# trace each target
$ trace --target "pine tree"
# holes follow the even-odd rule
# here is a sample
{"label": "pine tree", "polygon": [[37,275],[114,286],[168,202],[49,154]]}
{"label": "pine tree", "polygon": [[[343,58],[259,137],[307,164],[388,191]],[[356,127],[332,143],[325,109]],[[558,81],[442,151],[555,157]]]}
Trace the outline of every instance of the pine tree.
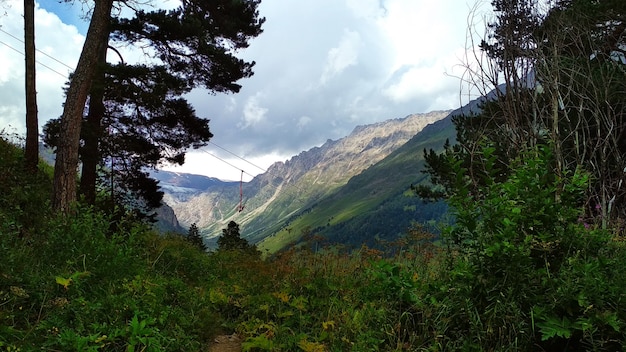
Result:
{"label": "pine tree", "polygon": [[[204,146],[212,136],[206,119],[200,118],[182,96],[195,87],[204,87],[212,93],[223,92],[238,92],[241,86],[234,82],[252,75],[253,62],[246,62],[235,57],[234,51],[248,46],[248,41],[261,33],[263,18],[259,18],[257,8],[259,0],[237,1],[222,0],[209,2],[197,0],[184,2],[174,10],[135,11],[133,18],[111,18],[105,34],[110,48],[119,45],[148,44],[156,54],[156,61],[152,65],[112,64],[106,63],[106,49],[98,51],[98,65],[91,70],[94,78],[89,95],[89,112],[82,122],[80,157],[83,163],[80,190],[88,203],[94,204],[99,170],[110,170],[113,175],[99,180],[114,183],[108,185],[120,195],[132,195],[140,199],[137,203],[149,208],[159,207],[162,194],[145,171],[163,162],[183,164],[186,148]],[[61,151],[67,132],[52,123],[46,130],[48,143],[57,141]]]}
{"label": "pine tree", "polygon": [[245,250],[248,246],[248,242],[240,237],[239,226],[236,222],[230,221],[227,226],[227,228],[222,230],[222,234],[217,242],[219,250]]}
{"label": "pine tree", "polygon": [[39,158],[39,134],[36,90],[35,47],[35,21],[34,17],[35,11],[35,4],[34,0],[24,0],[24,22],[25,34],[24,38],[25,48],[25,73],[26,111],[26,130],[25,157],[26,169],[30,172],[34,173],[37,169]]}
{"label": "pine tree", "polygon": [[192,223],[188,231],[187,240],[192,244],[198,248],[203,251],[207,251],[207,247],[205,244],[197,226],[196,223]]}
{"label": "pine tree", "polygon": [[217,242],[218,246],[218,250],[223,251],[238,251],[255,256],[260,256],[260,253],[255,245],[250,245],[247,240],[243,239],[240,234],[239,226],[235,221],[230,221],[227,226],[227,228],[222,230],[222,234]]}

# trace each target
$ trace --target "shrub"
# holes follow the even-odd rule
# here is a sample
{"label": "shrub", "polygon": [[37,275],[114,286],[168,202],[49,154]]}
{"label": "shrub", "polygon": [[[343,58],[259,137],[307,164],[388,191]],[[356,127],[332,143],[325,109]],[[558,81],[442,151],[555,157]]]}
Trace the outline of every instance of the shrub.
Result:
{"label": "shrub", "polygon": [[[454,209],[456,223],[444,231],[445,244],[448,248],[449,264],[448,283],[443,285],[437,296],[441,308],[447,316],[447,330],[456,334],[446,334],[442,343],[446,348],[459,349],[529,350],[538,347],[570,346],[600,349],[624,338],[620,332],[624,317],[614,304],[620,301],[618,292],[625,287],[611,278],[623,275],[606,263],[618,260],[610,249],[614,247],[607,232],[589,229],[579,221],[589,180],[587,174],[581,170],[560,176],[550,173],[551,154],[545,149],[539,149],[514,160],[510,166],[511,175],[501,182],[487,181],[480,195],[470,193],[460,181],[450,202]],[[481,157],[488,173],[497,175],[490,148],[485,148]],[[466,171],[457,165],[457,173],[462,181]]]}

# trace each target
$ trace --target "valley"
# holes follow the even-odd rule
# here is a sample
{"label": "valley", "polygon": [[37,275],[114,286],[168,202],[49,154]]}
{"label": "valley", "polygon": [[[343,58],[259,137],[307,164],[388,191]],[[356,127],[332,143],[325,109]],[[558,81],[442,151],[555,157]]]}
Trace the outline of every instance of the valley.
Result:
{"label": "valley", "polygon": [[[245,208],[239,213],[239,183],[222,181],[201,176],[161,172],[154,174],[165,192],[164,202],[173,209],[182,228],[187,228],[194,222],[211,245],[229,221],[236,221],[242,227],[242,236],[269,252],[274,252],[298,240],[303,235],[312,231],[326,237],[333,242],[365,243],[374,244],[376,238],[393,238],[405,233],[412,219],[419,222],[437,221],[446,208],[441,204],[426,204],[406,194],[411,184],[425,179],[422,173],[424,148],[440,148],[447,139],[454,139],[454,130],[450,123],[450,111],[437,111],[423,114],[415,114],[370,125],[357,126],[350,135],[338,140],[328,140],[322,145],[303,152],[286,161],[273,164],[266,172],[243,184]],[[389,222],[392,218],[407,219],[407,221]],[[370,227],[372,231],[363,231],[363,226]],[[372,227],[372,222],[382,225]]]}

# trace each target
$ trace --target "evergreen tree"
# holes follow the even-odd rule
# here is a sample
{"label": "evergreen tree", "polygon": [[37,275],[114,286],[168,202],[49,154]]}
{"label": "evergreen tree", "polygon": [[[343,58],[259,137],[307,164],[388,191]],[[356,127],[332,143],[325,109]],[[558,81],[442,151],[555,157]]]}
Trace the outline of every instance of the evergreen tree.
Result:
{"label": "evergreen tree", "polygon": [[248,253],[256,255],[261,255],[255,245],[250,245],[247,240],[243,239],[240,234],[239,226],[235,221],[230,221],[227,226],[227,228],[222,230],[222,234],[217,242],[218,246],[218,250],[229,251],[239,251]]}
{"label": "evergreen tree", "polygon": [[[471,346],[485,350],[562,350],[612,350],[619,348],[623,334],[612,326],[604,325],[598,317],[609,311],[617,312],[597,288],[601,280],[588,273],[598,267],[606,270],[614,240],[611,233],[598,229],[593,222],[602,226],[619,225],[624,220],[626,191],[622,185],[625,170],[626,100],[626,2],[582,0],[558,1],[542,12],[535,1],[493,0],[497,21],[489,27],[488,45],[482,46],[493,70],[483,68],[480,73],[504,75],[506,82],[484,100],[478,113],[453,118],[457,133],[456,144],[445,143],[444,152],[425,151],[428,172],[436,189],[415,188],[426,196],[444,196],[450,205],[454,223],[442,231],[442,248],[446,248],[449,283],[463,303],[455,324],[446,325],[446,329],[471,337],[461,345],[447,347],[452,350]],[[580,285],[579,277],[590,277],[590,284]],[[484,326],[499,326],[495,335]],[[484,81],[491,83],[498,81],[486,75]],[[584,299],[595,304],[581,304],[580,297]],[[513,317],[504,324],[501,316]],[[452,291],[445,291],[448,300]]]}
{"label": "evergreen tree", "polygon": [[[249,39],[260,34],[263,20],[256,9],[260,1],[185,1],[180,7],[172,10],[135,11],[132,18],[111,17],[107,33],[109,48],[140,43],[154,49],[156,58],[152,65],[126,64],[122,58],[122,63],[113,65],[106,62],[106,47],[99,52],[98,63],[89,95],[88,113],[82,123],[80,156],[82,163],[80,190],[88,203],[94,204],[98,184],[108,184],[107,188],[129,199],[140,198],[133,203],[148,209],[158,207],[162,196],[155,181],[150,179],[145,171],[162,163],[183,164],[186,148],[204,146],[212,136],[206,119],[196,116],[195,112],[181,96],[196,87],[204,87],[212,93],[223,92],[238,92],[241,87],[236,81],[252,75],[253,62],[246,62],[235,57],[234,51],[248,46]],[[48,144],[64,140],[57,137],[62,131],[52,123],[46,130]],[[103,170],[112,173],[105,176]]]}
{"label": "evergreen tree", "polygon": [[192,244],[198,248],[203,251],[207,251],[207,247],[205,244],[197,226],[196,223],[192,223],[188,231],[187,240]]}
{"label": "evergreen tree", "polygon": [[[182,96],[195,87],[203,87],[212,92],[239,92],[240,86],[235,81],[252,75],[253,62],[246,62],[235,57],[233,51],[247,47],[249,39],[260,34],[264,18],[259,18],[257,8],[259,1],[231,1],[225,0],[208,2],[196,0],[183,2],[178,8],[171,10],[135,11],[132,18],[111,18],[106,36],[110,46],[140,44],[154,49],[156,60],[152,65],[126,64],[111,65],[106,62],[106,48],[98,52],[98,63],[89,95],[88,113],[82,123],[80,156],[83,164],[80,190],[87,202],[94,204],[98,180],[104,169],[113,173],[100,179],[101,184],[111,183],[108,187],[119,195],[139,197],[136,203],[148,208],[158,207],[162,196],[155,181],[150,179],[145,171],[164,162],[182,164],[186,148],[204,146],[212,136],[206,119],[200,118]],[[63,138],[57,139],[53,132],[63,130],[50,125],[46,130],[49,143],[58,140],[62,144]]]}
{"label": "evergreen tree", "polygon": [[35,21],[34,17],[35,11],[35,4],[34,0],[24,0],[24,23],[25,63],[26,120],[25,162],[27,170],[32,173],[36,172],[39,159],[39,142],[38,138],[39,134],[36,89],[35,48]]}
{"label": "evergreen tree", "polygon": [[549,105],[539,106],[538,112],[551,116],[550,128],[552,140],[556,141],[555,150],[559,164],[564,170],[586,169],[593,175],[593,182],[590,187],[587,217],[592,218],[605,228],[621,222],[626,216],[626,190],[622,185],[626,163],[626,145],[625,141],[626,129],[626,2],[610,0],[604,1],[579,0],[575,1],[561,1],[548,13],[538,35],[549,45],[542,46],[542,59],[537,66],[537,75]]}
{"label": "evergreen tree", "polygon": [[98,58],[103,46],[106,46],[109,31],[108,27],[114,0],[100,0],[95,2],[91,20],[78,63],[69,87],[66,93],[66,98],[60,124],[60,137],[56,155],[53,185],[52,206],[54,210],[66,213],[70,211],[72,204],[76,199],[76,188],[78,157],[78,153],[80,142],[81,123],[86,100],[92,83],[95,70],[98,64]]}

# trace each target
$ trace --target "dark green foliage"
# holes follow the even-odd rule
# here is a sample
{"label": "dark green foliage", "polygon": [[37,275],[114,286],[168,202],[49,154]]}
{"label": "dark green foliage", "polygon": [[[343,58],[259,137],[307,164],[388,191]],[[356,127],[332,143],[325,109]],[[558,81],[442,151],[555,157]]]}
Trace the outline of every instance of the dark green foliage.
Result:
{"label": "dark green foliage", "polygon": [[488,25],[490,32],[487,38],[481,41],[480,48],[490,57],[496,60],[500,68],[506,72],[507,68],[512,67],[512,63],[521,59],[526,59],[531,56],[535,43],[535,39],[533,35],[540,23],[539,14],[533,11],[535,0],[519,0],[515,1],[505,0],[492,0],[491,4],[496,15],[496,20]]}
{"label": "dark green foliage", "polygon": [[413,197],[409,197],[405,195],[397,195],[382,203],[377,207],[369,211],[358,214],[350,221],[340,223],[315,229],[315,233],[325,238],[328,244],[344,245],[348,248],[358,249],[363,245],[373,248],[381,249],[387,246],[389,242],[393,242],[404,236],[415,222],[429,227],[430,232],[438,233],[436,225],[443,215],[447,213],[447,205],[442,201],[426,203]]}
{"label": "dark green foliage", "polygon": [[51,187],[49,183],[52,173],[51,167],[44,163],[39,163],[37,172],[33,173],[24,168],[24,156],[20,149],[13,145],[10,136],[4,135],[3,131],[0,131],[0,195],[0,223],[11,228],[11,232],[16,231],[22,236],[29,238],[34,235],[43,220],[49,215],[47,211],[51,193]]}
{"label": "dark green foliage", "polygon": [[188,233],[186,238],[192,245],[196,247],[202,251],[206,251],[208,249],[205,243],[204,242],[203,238],[200,234],[199,230],[195,222],[189,227]]}
{"label": "dark green foliage", "polygon": [[223,250],[244,249],[248,246],[248,242],[240,237],[239,229],[239,225],[233,221],[229,222],[229,223],[227,228],[222,230],[222,234],[218,240],[218,248]]}
{"label": "dark green foliage", "polygon": [[[557,176],[583,168],[589,172],[592,178],[585,216],[589,220],[601,224],[604,228],[623,221],[626,189],[620,185],[626,163],[623,156],[626,152],[624,121],[626,114],[626,83],[624,52],[624,2],[579,0],[581,1],[559,1],[550,8],[539,10],[531,1],[493,1],[496,19],[489,27],[490,36],[483,43],[482,48],[495,63],[498,73],[504,74],[506,80],[483,102],[479,113],[456,117],[454,121],[457,131],[457,144],[445,146],[446,152],[439,155],[432,150],[424,152],[428,165],[427,170],[436,188],[416,187],[417,192],[425,198],[435,198],[447,195],[456,176],[450,172],[450,165],[458,163],[469,170],[470,191],[476,194],[484,184],[486,170],[481,158],[475,155],[482,145],[489,145],[495,158],[493,166],[500,171],[494,175],[498,182],[508,177],[510,162],[522,153],[540,146],[551,148],[554,156],[550,167]],[[495,84],[494,77],[483,76],[484,84]]]}
{"label": "dark green foliage", "polygon": [[[448,335],[445,343],[448,349],[473,348],[503,350],[529,350],[536,346],[548,349],[565,346],[565,350],[611,350],[625,341],[620,326],[625,322],[626,316],[614,305],[621,283],[614,282],[610,277],[622,277],[621,272],[607,264],[614,261],[617,253],[624,253],[605,231],[586,228],[581,216],[589,179],[585,172],[579,171],[559,177],[550,172],[548,165],[554,162],[553,157],[545,148],[530,154],[525,154],[513,160],[510,166],[511,173],[506,180],[485,185],[479,197],[470,192],[468,170],[458,165],[452,167],[459,176],[456,191],[449,199],[457,222],[443,232],[444,244],[448,250],[448,290],[445,294],[435,296],[445,305],[458,305],[455,311],[446,312],[451,318],[446,328],[456,332]],[[492,148],[486,146],[479,155],[486,166],[493,164]],[[450,336],[463,336],[457,339]]]}
{"label": "dark green foliage", "polygon": [[[456,222],[443,228],[441,240],[433,245],[431,236],[416,229],[383,251],[364,247],[349,253],[334,247],[318,248],[315,254],[305,246],[284,251],[265,261],[241,236],[238,224],[230,221],[219,240],[219,251],[207,255],[179,236],[157,237],[123,209],[110,216],[87,208],[78,208],[73,216],[55,217],[36,211],[42,199],[48,199],[49,179],[44,173],[33,179],[21,177],[20,150],[1,143],[0,202],[0,347],[7,350],[204,350],[219,330],[241,335],[244,350],[379,351],[617,351],[626,345],[626,310],[624,306],[626,249],[620,227],[604,231],[589,211],[595,203],[598,188],[620,184],[601,183],[595,168],[597,158],[585,163],[572,159],[578,145],[559,138],[544,126],[518,138],[510,137],[526,130],[511,124],[511,101],[521,103],[515,109],[528,112],[525,102],[532,101],[533,93],[520,88],[516,100],[501,97],[485,104],[480,115],[455,119],[459,132],[459,145],[446,145],[442,154],[426,153],[433,179],[451,207]],[[586,109],[560,116],[582,123],[598,114]],[[601,103],[621,112],[622,97],[618,94]],[[599,132],[585,131],[586,141],[601,142],[602,125],[586,124],[599,128]],[[595,6],[612,2],[562,1],[561,6]],[[310,247],[322,242],[311,227],[303,227],[309,235]],[[349,187],[364,187],[369,179],[361,176]],[[620,90],[620,73],[608,86]],[[619,164],[619,153],[607,158],[609,162]],[[597,72],[614,72],[599,64]],[[397,213],[386,220],[400,223]],[[539,97],[537,101],[546,105],[550,99]],[[386,226],[382,220],[370,226]]]}
{"label": "dark green foliage", "polygon": [[[157,182],[151,178],[145,170],[149,168],[155,168],[162,162],[183,164],[185,152],[188,147],[201,147],[212,137],[207,120],[197,117],[194,110],[185,99],[174,97],[188,91],[184,81],[170,74],[161,67],[131,66],[122,64],[108,67],[105,83],[106,87],[103,98],[106,102],[105,116],[101,116],[95,127],[91,127],[90,115],[83,120],[82,140],[97,143],[97,150],[80,149],[81,159],[95,158],[99,171],[98,184],[106,190],[113,191],[119,203],[133,206],[139,209],[149,210],[159,207],[163,194],[158,188]],[[50,120],[44,128],[44,139],[47,145],[53,147],[57,144],[59,120]],[[83,188],[95,187],[94,183]],[[90,111],[96,104],[91,102]],[[83,178],[86,174],[84,169]]]}
{"label": "dark green foliage", "polygon": [[[561,46],[554,55],[544,54],[548,59],[544,65],[538,67],[538,74],[567,84],[555,84],[541,82],[548,95],[559,95],[551,105],[558,105],[558,138],[562,151],[562,164],[569,169],[582,166],[592,174],[594,181],[591,185],[590,199],[586,216],[592,217],[604,227],[619,223],[626,215],[623,205],[626,194],[620,184],[626,163],[622,155],[626,152],[624,118],[626,114],[626,78],[623,46],[626,42],[623,35],[625,25],[623,20],[626,9],[623,1],[564,1],[547,16],[541,35],[549,41]],[[552,49],[544,48],[547,53]]]}
{"label": "dark green foliage", "polygon": [[[51,178],[49,170],[32,177],[24,177],[22,167],[23,153],[2,139],[0,143],[1,185],[22,193],[2,192],[0,198],[0,251],[3,259],[0,263],[0,348],[10,350],[32,350],[44,348],[55,350],[100,350],[121,351],[145,349],[150,350],[200,350],[202,345],[211,340],[219,328],[219,319],[208,305],[208,297],[197,288],[206,272],[207,257],[180,239],[161,238],[150,232],[147,226],[130,215],[105,215],[86,208],[78,208],[73,216],[53,216],[42,211],[42,204],[50,198]],[[161,267],[161,259],[169,261],[170,269]]]}
{"label": "dark green foliage", "polygon": [[[206,118],[200,117],[182,96],[197,87],[204,87],[211,93],[238,92],[241,86],[235,82],[252,75],[253,64],[237,58],[234,51],[248,46],[249,40],[260,34],[264,19],[259,17],[257,9],[259,1],[185,1],[178,8],[170,10],[135,11],[132,18],[115,17],[111,19],[108,37],[110,45],[138,45],[155,50],[157,61],[149,65],[124,63],[110,64],[106,62],[106,55],[102,54],[90,93],[89,111],[83,120],[81,133],[82,145],[80,152],[82,163],[81,192],[88,204],[94,204],[97,186],[111,191],[117,202],[146,211],[159,207],[162,196],[156,182],[150,178],[146,170],[155,168],[162,163],[183,164],[186,151],[189,147],[197,148],[205,145],[212,136]],[[45,129],[47,145],[54,146],[58,144],[58,122],[50,122]]]}
{"label": "dark green foliage", "polygon": [[144,170],[148,168],[153,169],[163,162],[179,164],[184,163],[184,155],[188,147],[201,147],[212,137],[208,124],[208,120],[198,117],[187,101],[181,98],[171,97],[186,91],[184,86],[161,68],[118,65],[111,68],[106,80],[108,89],[104,92],[108,108],[102,122],[102,126],[108,126],[108,133],[100,138],[99,153],[103,169],[113,174],[103,173],[102,184],[113,182],[119,194],[135,196],[144,202],[147,209],[159,207],[162,196],[157,184]]}
{"label": "dark green foliage", "polygon": [[[432,149],[424,149],[423,153],[426,164],[423,171],[430,176],[430,185],[417,185],[412,187],[420,197],[426,200],[436,200],[449,197],[457,190],[460,182],[456,167],[467,169],[468,186],[473,194],[479,197],[481,188],[490,183],[506,180],[511,171],[510,162],[519,156],[521,152],[532,145],[544,144],[548,142],[547,138],[532,134],[529,130],[527,136],[528,145],[521,146],[511,142],[505,107],[507,103],[507,97],[497,97],[480,102],[475,112],[453,116],[452,121],[456,128],[456,143],[452,144],[447,140],[443,146],[443,151],[439,153]],[[528,102],[532,100],[532,92],[526,89],[518,93]],[[478,157],[476,153],[488,145],[489,159]],[[531,114],[531,110],[526,113]]]}
{"label": "dark green foliage", "polygon": [[[546,148],[512,160],[508,179],[486,185],[477,200],[460,184],[451,201],[457,211],[457,223],[444,230],[442,240],[436,245],[431,234],[415,227],[397,241],[379,249],[362,247],[349,253],[337,247],[322,247],[313,253],[304,246],[285,251],[263,261],[257,251],[225,250],[207,254],[179,235],[157,236],[123,208],[111,216],[82,206],[72,215],[56,217],[34,210],[37,201],[49,198],[50,176],[31,179],[20,177],[22,152],[6,143],[0,145],[2,187],[32,189],[20,198],[11,193],[0,193],[0,348],[5,350],[136,351],[205,351],[217,334],[237,332],[245,350],[316,351],[405,351],[482,350],[616,351],[626,342],[623,294],[626,290],[626,252],[622,240],[596,228],[587,229],[583,219],[578,220],[589,177],[581,171],[560,177],[546,171],[553,158]],[[233,247],[253,249],[241,238],[238,225],[232,221],[223,233]],[[484,165],[491,165],[492,153],[487,146],[480,153]],[[468,170],[453,165],[464,181]],[[20,236],[27,227],[29,236]]]}
{"label": "dark green foliage", "polygon": [[[430,294],[432,304],[438,307],[439,320],[432,325],[433,333],[443,335],[438,344],[444,350],[523,350],[576,351],[580,350],[611,351],[621,349],[626,337],[623,328],[626,318],[621,308],[622,272],[610,264],[624,259],[623,245],[611,235],[622,229],[607,225],[620,223],[623,192],[620,180],[624,171],[622,134],[625,96],[622,60],[608,59],[603,49],[614,31],[623,32],[623,5],[586,1],[559,2],[542,17],[533,11],[533,2],[493,1],[497,21],[490,28],[492,35],[481,45],[506,80],[482,106],[478,114],[455,117],[458,144],[444,146],[444,152],[424,151],[428,172],[436,188],[414,187],[415,191],[426,198],[444,197],[451,206],[455,222],[443,231],[442,247],[446,249],[446,272]],[[609,54],[619,56],[613,44]]]}
{"label": "dark green foliage", "polygon": [[241,237],[240,233],[239,226],[236,222],[230,221],[227,226],[227,228],[222,230],[222,234],[217,241],[218,250],[223,251],[237,251],[251,254],[255,256],[259,256],[260,254],[255,245],[249,244],[247,240]]}
{"label": "dark green foliage", "polygon": [[260,34],[264,19],[260,18],[257,11],[258,1],[221,1],[217,2],[189,1],[174,10],[137,11],[133,18],[112,18],[110,40],[130,44],[139,42],[146,43],[156,52],[161,64],[154,64],[150,66],[121,64],[108,66],[98,80],[105,88],[101,96],[95,95],[96,100],[104,102],[106,108],[97,125],[108,133],[99,135],[99,154],[103,165],[109,167],[114,174],[110,178],[123,193],[129,193],[142,199],[147,208],[156,208],[160,203],[162,194],[144,170],[164,162],[183,164],[186,149],[190,147],[198,148],[206,144],[212,136],[208,126],[208,120],[197,116],[193,108],[180,96],[199,86],[207,89],[211,92],[238,92],[241,86],[234,82],[251,75],[254,63],[248,63],[235,57],[233,50],[247,47],[250,39]]}
{"label": "dark green foliage", "polygon": [[[0,342],[8,346],[18,346],[27,350],[44,346],[51,349],[72,350],[89,350],[100,346],[110,350],[124,350],[129,347],[157,350],[196,350],[200,348],[199,338],[208,339],[219,328],[215,323],[216,318],[207,306],[205,299],[184,282],[194,275],[178,276],[169,271],[162,274],[150,267],[165,255],[146,250],[146,246],[161,241],[138,224],[130,227],[128,232],[117,232],[112,236],[107,234],[109,218],[81,209],[76,217],[52,220],[48,225],[46,241],[27,246],[17,243],[11,256],[17,266],[3,266],[1,271],[7,280],[0,285],[1,292],[24,292],[18,299],[14,293],[2,297],[4,303],[9,303],[9,308],[24,307],[25,313],[4,315],[1,325],[14,327],[15,334],[4,334]],[[181,255],[201,263],[201,258],[191,255],[194,251],[190,247]],[[34,331],[32,335],[23,334],[28,331]],[[189,268],[179,268],[182,273]]]}
{"label": "dark green foliage", "polygon": [[[235,57],[232,50],[242,49],[248,46],[248,41],[262,32],[261,27],[265,20],[259,17],[257,8],[261,1],[255,0],[237,1],[222,0],[209,2],[203,1],[187,1],[180,7],[169,11],[161,10],[148,12],[138,11],[133,19],[116,18],[113,22],[112,40],[131,43],[144,41],[154,48],[158,57],[165,65],[166,70],[188,79],[188,84],[203,86],[215,92],[238,92],[241,86],[235,83],[242,78],[251,76],[254,63],[248,63]],[[188,52],[195,53],[190,56]]]}

